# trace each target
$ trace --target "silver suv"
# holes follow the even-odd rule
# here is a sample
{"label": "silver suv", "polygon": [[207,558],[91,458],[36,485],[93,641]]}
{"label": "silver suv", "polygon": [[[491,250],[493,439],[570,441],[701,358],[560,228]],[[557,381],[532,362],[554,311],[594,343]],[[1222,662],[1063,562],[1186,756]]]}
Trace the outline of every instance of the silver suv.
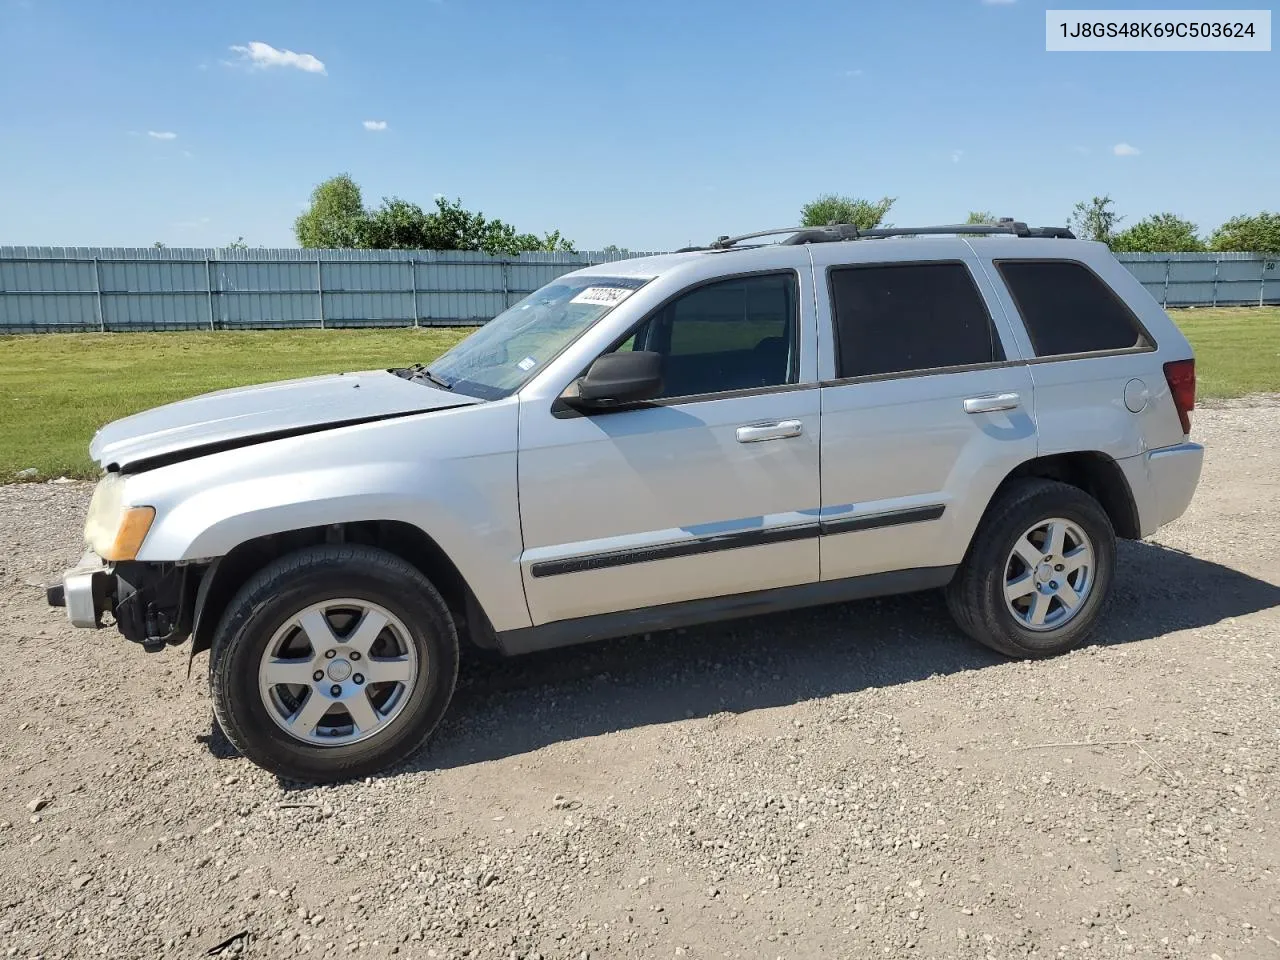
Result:
{"label": "silver suv", "polygon": [[1000,225],[862,231],[846,226],[766,232],[660,256],[603,264],[563,276],[517,303],[431,365],[303,379],[205,395],[111,423],[95,436],[90,452],[105,470],[88,512],[85,559],[48,593],[78,627],[97,627],[108,612],[123,635],[151,651],[192,638],[192,652],[209,649],[213,709],[225,734],[248,758],[285,778],[316,782],[365,775],[406,757],[424,741],[447,709],[463,642],[508,654],[803,606],[940,587],[962,631],[1009,656],[1041,658],[1075,648],[1096,625],[1113,579],[1117,538],[1144,538],[1185,511],[1198,481],[1204,449],[1188,440],[1195,388],[1193,351],[1167,315],[1102,244],[1074,240],[1064,229]]}

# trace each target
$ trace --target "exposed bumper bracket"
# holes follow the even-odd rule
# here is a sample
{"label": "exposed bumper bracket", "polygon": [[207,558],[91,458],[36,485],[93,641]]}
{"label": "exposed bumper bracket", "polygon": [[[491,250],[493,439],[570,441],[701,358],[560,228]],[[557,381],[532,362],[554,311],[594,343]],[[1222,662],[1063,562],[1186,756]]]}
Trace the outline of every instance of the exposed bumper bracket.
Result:
{"label": "exposed bumper bracket", "polygon": [[69,620],[73,626],[84,628],[96,628],[101,626],[101,614],[107,607],[107,596],[112,580],[111,573],[101,559],[91,552],[86,552],[77,566],[65,573],[61,584],[46,588],[47,600],[51,606],[65,606]]}

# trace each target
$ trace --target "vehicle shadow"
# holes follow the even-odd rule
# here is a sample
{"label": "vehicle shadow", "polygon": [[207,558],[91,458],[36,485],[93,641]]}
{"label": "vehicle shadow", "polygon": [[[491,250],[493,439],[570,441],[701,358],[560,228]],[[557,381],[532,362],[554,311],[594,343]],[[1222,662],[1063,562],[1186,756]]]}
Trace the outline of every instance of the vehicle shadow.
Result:
{"label": "vehicle shadow", "polygon": [[[991,666],[1006,660],[962,635],[951,622],[939,591],[777,614],[562,649],[508,660],[475,657],[465,661],[450,713],[427,747],[397,771],[446,768],[524,753],[554,743],[652,724],[729,712],[738,713]],[[1121,542],[1112,601],[1092,642],[1100,646],[1148,640],[1172,631],[1200,627],[1280,605],[1280,587],[1227,567],[1152,543]]]}
{"label": "vehicle shadow", "polygon": [[[522,754],[548,745],[648,725],[729,712],[739,713],[992,666],[1007,660],[963,636],[950,619],[939,591],[769,615],[572,647],[509,659],[477,655],[464,657],[457,691],[443,724],[422,751],[387,774],[450,768]],[[1280,587],[1233,569],[1152,543],[1121,542],[1112,601],[1092,641],[1096,646],[1132,643],[1280,606]],[[207,746],[218,756],[236,755],[215,725]]]}

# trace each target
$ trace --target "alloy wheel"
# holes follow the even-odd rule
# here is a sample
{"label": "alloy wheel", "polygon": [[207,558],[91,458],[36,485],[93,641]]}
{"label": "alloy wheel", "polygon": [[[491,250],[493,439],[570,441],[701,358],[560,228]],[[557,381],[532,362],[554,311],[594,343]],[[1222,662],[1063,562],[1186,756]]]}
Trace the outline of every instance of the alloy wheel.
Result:
{"label": "alloy wheel", "polygon": [[380,733],[399,715],[410,698],[421,674],[418,657],[405,624],[383,606],[355,598],[339,598],[313,604],[299,611],[275,631],[262,656],[259,668],[259,691],[265,708],[275,723],[291,737],[312,745],[339,746],[366,740]]}
{"label": "alloy wheel", "polygon": [[1050,631],[1064,626],[1082,610],[1093,588],[1095,571],[1094,548],[1089,538],[1078,524],[1062,518],[1051,518],[1039,522],[1024,532],[1015,542],[1006,562],[1004,574],[1004,591],[1007,608],[1021,627],[1034,631]]}

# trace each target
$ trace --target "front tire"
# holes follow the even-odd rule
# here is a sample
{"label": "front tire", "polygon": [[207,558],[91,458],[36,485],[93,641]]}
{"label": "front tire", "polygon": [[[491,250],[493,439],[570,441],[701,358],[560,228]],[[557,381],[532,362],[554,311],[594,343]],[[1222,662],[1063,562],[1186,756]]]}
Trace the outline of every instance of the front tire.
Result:
{"label": "front tire", "polygon": [[368,776],[412,755],[441,720],[453,692],[458,668],[458,636],[444,600],[420,571],[392,553],[361,545],[327,545],[308,548],[279,558],[253,576],[232,599],[213,638],[210,666],[211,695],[216,719],[230,741],[249,759],[283,779],[319,783]]}
{"label": "front tire", "polygon": [[946,590],[947,607],[962,630],[981,643],[1013,658],[1044,658],[1067,652],[1083,642],[1098,622],[1109,593],[1115,565],[1115,534],[1108,516],[1096,500],[1078,488],[1056,481],[1029,479],[1015,483],[1000,493],[987,511],[956,576]]}

